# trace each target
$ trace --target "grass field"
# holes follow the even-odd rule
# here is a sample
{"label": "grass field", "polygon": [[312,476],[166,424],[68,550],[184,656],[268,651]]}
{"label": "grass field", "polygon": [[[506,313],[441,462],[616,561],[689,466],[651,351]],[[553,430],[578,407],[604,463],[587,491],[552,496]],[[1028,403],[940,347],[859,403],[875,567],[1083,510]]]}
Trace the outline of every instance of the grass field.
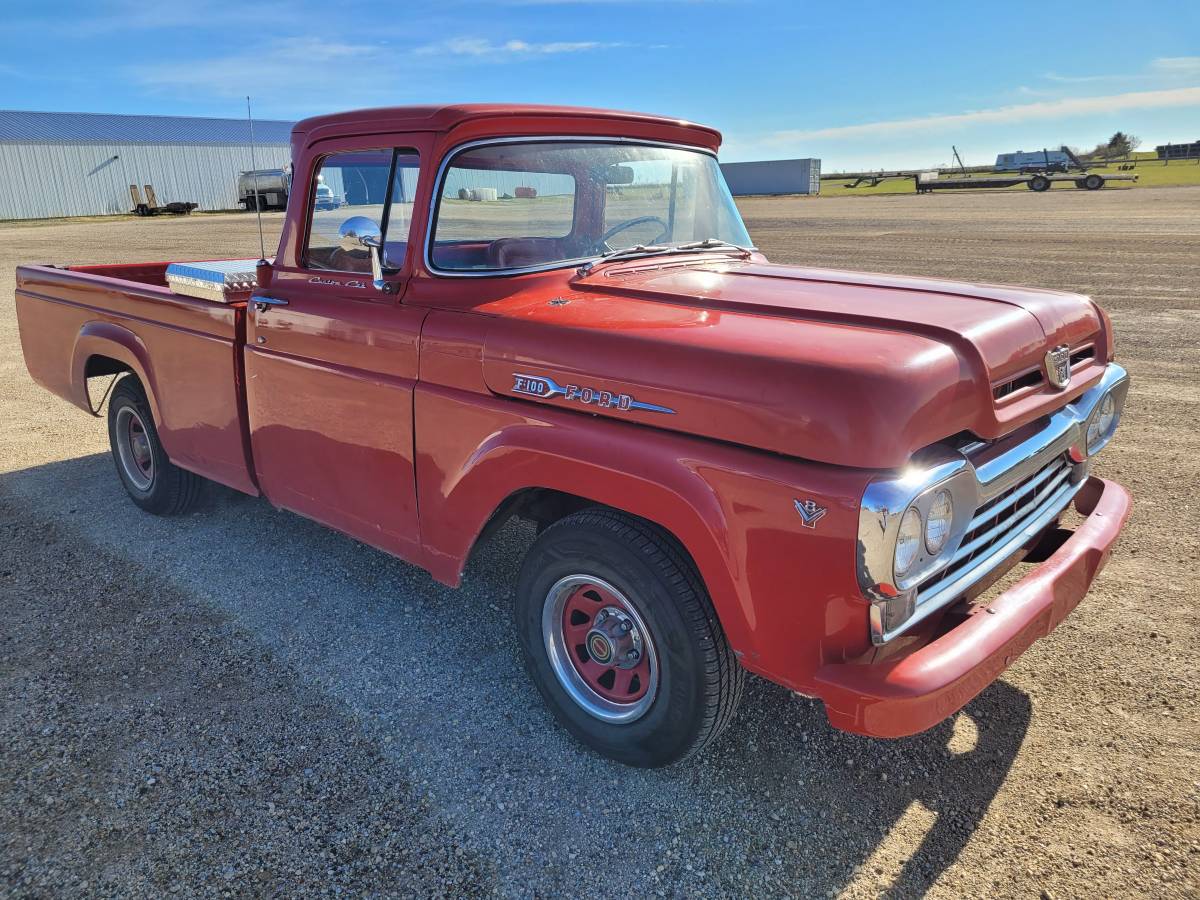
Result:
{"label": "grass field", "polygon": [[[1133,154],[1139,160],[1134,163],[1135,168],[1123,171],[1117,166],[1091,166],[1088,170],[1104,174],[1138,174],[1138,181],[1134,183],[1115,183],[1106,186],[1103,190],[1124,189],[1139,187],[1154,187],[1200,185],[1200,160],[1173,160],[1168,165],[1150,155]],[[897,179],[885,181],[874,187],[864,185],[854,188],[847,187],[853,179],[837,180],[821,181],[821,196],[841,196],[914,194],[915,190],[912,179]],[[1053,190],[1076,190],[1069,181],[1054,184]],[[1028,191],[1024,184],[1012,187],[999,189],[988,188],[984,190]]]}

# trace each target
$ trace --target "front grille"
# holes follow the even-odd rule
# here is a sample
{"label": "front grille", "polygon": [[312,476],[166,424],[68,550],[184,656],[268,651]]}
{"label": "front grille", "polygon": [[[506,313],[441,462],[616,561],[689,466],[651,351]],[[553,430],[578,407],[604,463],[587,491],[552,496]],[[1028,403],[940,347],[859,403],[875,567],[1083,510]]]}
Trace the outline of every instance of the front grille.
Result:
{"label": "front grille", "polygon": [[1035,369],[1007,382],[994,387],[993,391],[995,400],[1000,400],[1022,389],[1041,386],[1043,379],[1041,369]]}
{"label": "front grille", "polygon": [[976,511],[958,548],[948,565],[933,574],[918,586],[917,603],[922,603],[949,590],[960,593],[985,576],[1019,546],[1017,539],[1031,526],[1060,512],[1067,504],[1077,488],[1070,480],[1072,466],[1065,454],[1059,454],[1023,479],[986,500]]}

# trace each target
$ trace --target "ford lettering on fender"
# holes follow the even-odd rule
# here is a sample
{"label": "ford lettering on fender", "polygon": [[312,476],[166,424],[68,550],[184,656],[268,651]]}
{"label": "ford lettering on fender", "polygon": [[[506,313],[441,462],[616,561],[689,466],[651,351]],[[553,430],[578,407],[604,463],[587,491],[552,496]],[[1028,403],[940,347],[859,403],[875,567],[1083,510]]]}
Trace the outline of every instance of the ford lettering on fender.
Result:
{"label": "ford lettering on fender", "polygon": [[327,524],[458,585],[472,548],[514,515],[537,523],[515,590],[514,625],[530,677],[562,725],[595,751],[633,765],[661,766],[700,750],[732,722],[747,671],[821,700],[833,726],[876,738],[912,735],[955,713],[1079,603],[1109,556],[1131,506],[1123,488],[1092,473],[1092,461],[1116,433],[1130,382],[1114,358],[1111,320],[1084,295],[772,264],[752,244],[715,161],[720,134],[701,125],[633,113],[537,106],[476,105],[365,110],[306,119],[293,129],[294,192],[274,259],[18,268],[16,305],[26,365],[39,384],[88,411],[109,378],[108,431],[117,473],[133,502],[153,514],[183,513],[212,480]]}
{"label": "ford lettering on fender", "polygon": [[561,397],[570,401],[577,401],[584,404],[594,404],[601,407],[626,411],[634,409],[673,414],[674,410],[665,407],[636,400],[628,394],[621,393],[615,394],[609,391],[569,384],[561,386],[551,378],[516,374],[514,378],[513,392],[543,398]]}

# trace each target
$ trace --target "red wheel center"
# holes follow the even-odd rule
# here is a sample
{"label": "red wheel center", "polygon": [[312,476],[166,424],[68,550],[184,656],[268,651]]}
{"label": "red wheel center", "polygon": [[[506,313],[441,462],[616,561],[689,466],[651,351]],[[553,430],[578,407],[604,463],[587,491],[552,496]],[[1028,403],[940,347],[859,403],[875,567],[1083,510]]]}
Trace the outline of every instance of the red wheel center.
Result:
{"label": "red wheel center", "polygon": [[128,431],[129,443],[136,465],[145,473],[149,474],[152,464],[152,455],[150,449],[148,436],[139,420],[135,417],[130,416]]}
{"label": "red wheel center", "polygon": [[650,655],[644,643],[650,638],[639,629],[633,618],[609,592],[597,585],[586,584],[577,588],[567,600],[563,609],[563,632],[572,665],[590,689],[611,703],[634,704],[645,695],[650,686]]}

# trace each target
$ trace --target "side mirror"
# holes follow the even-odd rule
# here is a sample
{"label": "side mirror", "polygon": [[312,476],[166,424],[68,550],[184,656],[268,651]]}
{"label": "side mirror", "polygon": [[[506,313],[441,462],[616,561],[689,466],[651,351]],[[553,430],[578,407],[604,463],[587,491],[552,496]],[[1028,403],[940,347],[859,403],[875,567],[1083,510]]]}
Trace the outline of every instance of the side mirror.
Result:
{"label": "side mirror", "polygon": [[339,229],[340,246],[343,250],[350,251],[365,248],[368,252],[371,262],[373,285],[377,290],[386,291],[386,285],[382,273],[382,234],[378,225],[366,216],[353,216],[342,223]]}

